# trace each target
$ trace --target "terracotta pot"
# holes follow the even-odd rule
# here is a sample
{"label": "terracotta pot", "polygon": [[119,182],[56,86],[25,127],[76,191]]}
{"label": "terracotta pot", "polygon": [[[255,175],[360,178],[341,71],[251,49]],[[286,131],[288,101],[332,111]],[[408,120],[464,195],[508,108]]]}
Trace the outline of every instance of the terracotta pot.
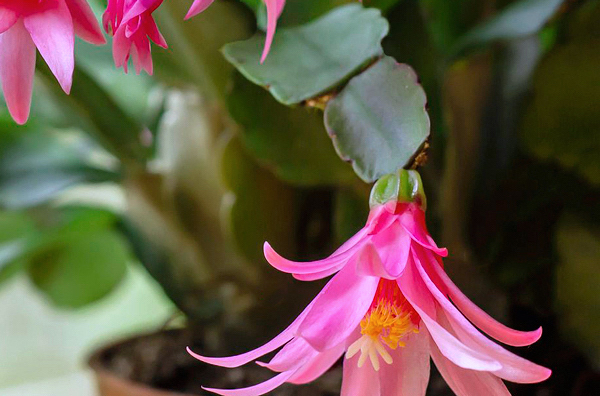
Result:
{"label": "terracotta pot", "polygon": [[[95,375],[100,396],[198,396],[190,393],[184,393],[160,389],[136,379],[144,369],[136,366],[145,364],[144,359],[137,359],[136,352],[143,354],[142,347],[158,343],[164,343],[167,347],[179,343],[185,351],[185,342],[188,338],[186,330],[170,330],[162,332],[133,337],[111,344],[96,351],[90,358],[88,362]],[[160,347],[147,354],[149,359],[153,355],[161,356]],[[125,368],[119,371],[119,365]]]}

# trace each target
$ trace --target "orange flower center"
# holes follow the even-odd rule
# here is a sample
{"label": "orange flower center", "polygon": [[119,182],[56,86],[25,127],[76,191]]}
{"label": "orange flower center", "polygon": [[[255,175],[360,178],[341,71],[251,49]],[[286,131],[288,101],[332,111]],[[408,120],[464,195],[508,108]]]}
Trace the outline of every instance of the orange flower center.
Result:
{"label": "orange flower center", "polygon": [[360,324],[362,336],[349,347],[345,357],[349,359],[361,351],[357,366],[362,367],[368,358],[376,371],[380,369],[379,356],[383,359],[385,363],[392,364],[394,360],[385,347],[395,350],[399,347],[405,347],[405,342],[401,340],[411,333],[417,333],[420,319],[418,315],[402,294],[395,281],[382,279],[379,284],[372,305]]}

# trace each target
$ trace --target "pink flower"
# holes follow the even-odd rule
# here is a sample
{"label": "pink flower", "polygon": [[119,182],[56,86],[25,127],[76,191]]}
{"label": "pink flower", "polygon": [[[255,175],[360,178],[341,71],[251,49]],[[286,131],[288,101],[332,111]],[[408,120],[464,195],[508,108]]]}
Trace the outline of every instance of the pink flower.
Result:
{"label": "pink flower", "polygon": [[150,39],[162,48],[167,48],[167,43],[159,31],[152,14],[161,4],[163,0],[109,0],[108,5],[103,17],[104,28],[108,33],[113,35],[113,58],[117,67],[122,67],[128,73],[128,62],[131,57],[138,75],[143,68],[149,75],[153,74],[153,66]]}
{"label": "pink flower", "polygon": [[[270,50],[274,37],[276,29],[277,21],[285,5],[285,0],[263,0],[266,6],[267,12],[267,28],[265,44],[261,58],[261,63],[264,62]],[[192,5],[185,18],[188,19],[204,11],[212,4],[214,0],[195,0]]]}
{"label": "pink flower", "polygon": [[89,42],[96,44],[104,44],[105,40],[94,16],[86,0],[0,0],[0,77],[5,98],[10,114],[17,123],[24,124],[29,117],[36,58],[36,46],[59,82],[64,91],[68,94],[71,88],[74,65],[74,34]]}
{"label": "pink flower", "polygon": [[[272,266],[303,281],[316,280],[335,274],[321,292],[287,329],[262,347],[241,355],[224,358],[209,358],[190,353],[199,360],[223,367],[237,367],[283,347],[268,363],[257,363],[279,374],[267,381],[248,388],[232,390],[206,389],[218,394],[228,396],[255,396],[264,394],[285,383],[302,384],[313,381],[324,373],[344,354],[342,396],[424,396],[428,384],[430,357],[454,392],[459,396],[510,395],[501,379],[521,383],[535,383],[547,379],[552,371],[517,356],[486,337],[477,328],[500,342],[514,346],[530,345],[539,339],[542,330],[523,332],[508,328],[494,320],[469,300],[452,282],[444,271],[441,258],[447,255],[446,249],[438,248],[426,230],[424,210],[420,206],[424,201],[415,187],[421,180],[411,172],[413,183],[408,185],[410,199],[396,198],[374,206],[365,227],[326,259],[304,263],[290,261],[281,257],[266,243],[264,248],[265,256]],[[402,178],[410,173],[401,170]],[[383,188],[384,196],[390,189]]]}

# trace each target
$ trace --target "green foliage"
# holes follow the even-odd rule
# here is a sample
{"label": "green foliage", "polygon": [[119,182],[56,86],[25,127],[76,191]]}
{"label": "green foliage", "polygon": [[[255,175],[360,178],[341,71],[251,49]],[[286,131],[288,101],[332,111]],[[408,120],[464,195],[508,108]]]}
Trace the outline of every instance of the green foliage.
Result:
{"label": "green foliage", "polygon": [[367,63],[382,54],[381,39],[388,33],[388,23],[377,10],[366,10],[356,3],[338,8],[314,22],[296,28],[279,29],[270,53],[266,61],[261,65],[259,61],[264,43],[264,34],[259,34],[246,41],[229,44],[223,48],[223,54],[248,79],[268,89],[276,99],[285,104],[293,105],[327,92],[338,86]]}
{"label": "green foliage", "polygon": [[484,45],[497,40],[509,40],[533,34],[539,31],[557,11],[564,0],[522,0],[510,5],[493,17],[471,30],[461,38],[454,48],[454,53],[460,53],[470,48]]}
{"label": "green foliage", "polygon": [[49,132],[28,131],[3,137],[0,152],[0,206],[15,208],[34,206],[45,202],[53,198],[64,189],[80,183],[92,183],[119,180],[119,173],[95,164],[91,160],[92,154],[100,152],[93,142],[76,134]]}
{"label": "green foliage", "polygon": [[354,176],[349,166],[340,161],[329,141],[320,115],[315,109],[297,108],[287,108],[278,103],[265,91],[242,78],[238,78],[229,99],[229,108],[233,117],[242,127],[240,136],[248,151],[254,155],[257,160],[272,170],[280,178],[291,183],[301,185],[337,184],[352,181]]}
{"label": "green foliage", "polygon": [[23,257],[32,238],[36,235],[37,231],[35,223],[27,213],[14,211],[12,212],[2,211],[0,214],[0,286],[5,281],[18,272],[25,265]]}
{"label": "green foliage", "polygon": [[558,45],[543,59],[536,72],[533,85],[533,96],[525,112],[522,125],[522,140],[528,151],[541,159],[555,161],[565,167],[573,170],[595,185],[600,184],[600,141],[597,136],[600,129],[600,120],[596,114],[600,104],[600,72],[600,50],[600,34],[579,34],[576,27],[585,22],[587,15],[600,15],[600,6],[584,8],[574,19],[582,22],[571,26],[571,34],[567,41]]}
{"label": "green foliage", "polygon": [[418,83],[416,74],[409,66],[397,63],[393,58],[385,57],[361,74],[351,80],[337,96],[328,103],[325,112],[325,122],[328,131],[340,156],[345,160],[351,162],[356,173],[366,182],[371,182],[386,174],[392,173],[410,164],[415,155],[423,145],[429,136],[430,122],[425,108],[426,98],[424,91]]}

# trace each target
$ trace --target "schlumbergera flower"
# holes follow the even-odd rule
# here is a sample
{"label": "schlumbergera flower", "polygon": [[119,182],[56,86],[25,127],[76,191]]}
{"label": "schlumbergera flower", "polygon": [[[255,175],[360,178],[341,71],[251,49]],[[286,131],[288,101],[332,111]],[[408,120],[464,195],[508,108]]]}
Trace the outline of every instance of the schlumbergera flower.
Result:
{"label": "schlumbergera flower", "polygon": [[105,40],[93,13],[86,0],[0,0],[0,77],[5,98],[10,114],[17,123],[24,124],[29,118],[36,58],[36,47],[66,93],[70,92],[74,67],[74,34],[93,44],[104,44]]}
{"label": "schlumbergera flower", "polygon": [[[285,0],[263,0],[265,4],[267,12],[267,28],[265,44],[261,58],[261,63],[264,62],[270,50],[274,37],[276,29],[277,21],[285,5]],[[197,15],[207,9],[215,0],[195,0],[188,12],[186,19],[190,18]]]}
{"label": "schlumbergera flower", "polygon": [[203,362],[224,367],[237,367],[283,347],[268,363],[257,362],[278,374],[267,381],[248,388],[231,390],[207,389],[212,392],[227,396],[255,396],[264,394],[285,383],[300,384],[311,382],[323,374],[344,355],[341,396],[424,396],[429,378],[430,356],[454,393],[460,396],[485,396],[511,395],[501,379],[521,383],[535,383],[547,379],[552,371],[517,356],[485,336],[478,328],[492,338],[512,346],[530,345],[539,339],[542,330],[523,332],[508,328],[494,320],[467,298],[448,277],[444,270],[441,258],[447,255],[446,249],[437,247],[425,226],[425,200],[419,175],[414,171],[401,171],[378,180],[371,195],[371,212],[365,227],[326,259],[304,263],[290,261],[281,257],[266,243],[264,249],[266,258],[272,266],[303,281],[311,281],[335,274],[320,293],[287,329],[263,346],[242,355],[223,358],[209,358],[189,352]]}
{"label": "schlumbergera flower", "polygon": [[137,74],[144,70],[149,74],[153,74],[153,64],[151,54],[151,40],[162,48],[167,48],[167,44],[151,14],[162,4],[163,0],[108,0],[108,5],[103,17],[103,24],[106,32],[113,35],[113,58],[117,67],[122,67],[128,73],[128,62],[131,57]]}

